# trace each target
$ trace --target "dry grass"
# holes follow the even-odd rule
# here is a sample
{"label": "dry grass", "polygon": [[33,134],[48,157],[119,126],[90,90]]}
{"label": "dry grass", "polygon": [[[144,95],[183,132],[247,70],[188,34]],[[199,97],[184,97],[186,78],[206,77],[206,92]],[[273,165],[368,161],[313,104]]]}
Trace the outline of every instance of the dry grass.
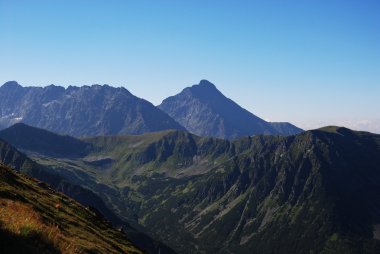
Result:
{"label": "dry grass", "polygon": [[44,240],[52,245],[56,249],[65,254],[78,253],[82,253],[81,250],[65,237],[57,225],[47,225],[44,223],[39,215],[31,206],[18,201],[0,199],[0,219],[2,228],[18,236],[25,238],[33,237],[37,234]]}
{"label": "dry grass", "polygon": [[[100,253],[114,254],[127,253],[142,253],[120,232],[110,227],[108,223],[98,217],[93,213],[75,201],[60,193],[55,192],[50,189],[41,188],[39,182],[35,180],[16,173],[12,170],[0,164],[0,253],[3,253],[2,248],[7,246],[1,236],[5,237],[16,243],[12,248],[18,248],[22,249],[22,246],[18,246],[18,242],[38,254],[49,253],[62,253],[66,254],[83,253],[89,253],[93,254]],[[7,249],[8,254],[9,250],[14,251],[14,249]]]}

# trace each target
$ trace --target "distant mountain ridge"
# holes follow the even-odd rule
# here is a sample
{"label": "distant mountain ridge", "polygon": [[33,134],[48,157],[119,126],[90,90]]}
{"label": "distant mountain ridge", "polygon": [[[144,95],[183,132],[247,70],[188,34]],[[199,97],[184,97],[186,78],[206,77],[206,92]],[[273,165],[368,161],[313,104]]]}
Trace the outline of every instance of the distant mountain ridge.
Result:
{"label": "distant mountain ridge", "polygon": [[206,80],[202,80],[199,85],[186,88],[178,95],[167,98],[157,107],[145,100],[135,96],[123,87],[117,88],[106,85],[97,85],[77,87],[73,86],[66,88],[53,85],[45,87],[23,87],[15,81],[9,81],[0,87],[0,129],[6,128],[16,123],[21,122],[58,133],[79,137],[87,136],[118,135],[140,134],[172,129],[181,130],[187,129],[194,134],[228,139],[259,134],[290,135],[303,131],[290,123],[269,123],[247,111],[231,100],[227,98],[211,83]]}
{"label": "distant mountain ridge", "polygon": [[[28,150],[33,149],[33,151],[46,154],[51,156],[66,157],[85,156],[88,149],[90,149],[90,145],[78,139],[66,135],[64,136],[49,132],[43,129],[35,128],[29,126],[23,123],[18,123],[8,128],[0,131],[0,136],[8,140],[11,140],[13,145],[17,147],[20,147],[24,150]],[[21,132],[24,135],[20,135]],[[27,144],[27,146],[23,145]]]}
{"label": "distant mountain ridge", "polygon": [[214,84],[206,80],[201,80],[199,84],[184,89],[179,94],[166,98],[158,107],[165,112],[188,130],[193,133],[200,136],[208,136],[228,139],[246,136],[250,136],[260,134],[287,135],[300,133],[302,130],[290,124],[277,124],[273,125],[258,117],[246,110],[230,99],[226,97],[218,90]]}
{"label": "distant mountain ridge", "polygon": [[13,80],[0,87],[0,126],[7,127],[18,122],[23,122],[27,124],[64,134],[69,134],[73,136],[89,136],[104,135],[127,134],[137,134],[168,129],[173,129],[184,130],[184,128],[163,112],[147,101],[133,95],[125,88],[117,88],[106,85],[101,86],[97,85],[77,87],[70,86],[66,89],[62,87],[53,85],[45,87],[23,87]]}

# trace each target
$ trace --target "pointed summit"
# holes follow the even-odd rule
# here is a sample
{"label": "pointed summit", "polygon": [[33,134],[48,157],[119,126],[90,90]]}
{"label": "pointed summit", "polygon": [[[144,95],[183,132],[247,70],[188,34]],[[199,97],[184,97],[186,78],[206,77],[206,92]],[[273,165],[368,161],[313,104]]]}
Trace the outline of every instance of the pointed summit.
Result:
{"label": "pointed summit", "polygon": [[231,139],[246,136],[261,134],[290,135],[301,132],[302,130],[290,124],[286,123],[271,124],[256,116],[243,108],[220,92],[215,85],[207,80],[201,80],[199,84],[186,88],[180,93],[164,100],[158,107],[165,112],[188,130],[197,135],[202,136],[208,136]]}
{"label": "pointed summit", "polygon": [[203,79],[197,84],[191,86],[184,89],[183,89],[182,93],[188,95],[186,96],[194,97],[200,100],[205,102],[207,101],[211,102],[212,101],[217,101],[221,100],[226,97],[219,91],[215,85],[207,80]]}
{"label": "pointed summit", "polygon": [[217,89],[215,85],[207,80],[204,79],[200,81],[198,85],[194,85],[196,86],[206,88],[210,88]]}
{"label": "pointed summit", "polygon": [[0,87],[5,88],[14,88],[23,87],[16,81],[9,81],[5,83]]}
{"label": "pointed summit", "polygon": [[217,88],[215,85],[207,80],[202,80],[198,83],[200,84],[193,85],[193,86],[189,88],[196,93],[200,93],[202,94],[206,93],[209,95],[213,94],[217,94],[220,96],[224,96]]}
{"label": "pointed summit", "polygon": [[165,99],[159,107],[163,111],[173,118],[188,130],[195,134],[202,136],[209,136],[228,139],[258,134],[278,134],[271,124],[249,112],[230,99],[225,96],[218,90],[214,84],[206,80],[201,80],[199,84],[186,88],[180,93],[174,96]]}

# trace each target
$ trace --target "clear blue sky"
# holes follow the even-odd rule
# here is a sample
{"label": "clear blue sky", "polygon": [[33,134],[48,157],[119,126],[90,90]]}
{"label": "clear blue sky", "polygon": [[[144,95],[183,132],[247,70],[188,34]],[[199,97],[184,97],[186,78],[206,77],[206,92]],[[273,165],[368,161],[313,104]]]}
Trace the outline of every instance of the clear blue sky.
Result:
{"label": "clear blue sky", "polygon": [[136,95],[157,104],[166,97],[177,93],[187,86],[197,83],[201,79],[207,79],[214,83],[223,93],[260,117],[273,121],[290,121],[306,129],[329,124],[338,124],[353,128],[380,132],[380,0],[307,0],[301,1],[285,0],[264,0],[260,1],[236,0],[149,0],[0,0],[0,83],[10,80],[16,80],[23,85],[61,85],[108,84],[116,86],[124,86]]}

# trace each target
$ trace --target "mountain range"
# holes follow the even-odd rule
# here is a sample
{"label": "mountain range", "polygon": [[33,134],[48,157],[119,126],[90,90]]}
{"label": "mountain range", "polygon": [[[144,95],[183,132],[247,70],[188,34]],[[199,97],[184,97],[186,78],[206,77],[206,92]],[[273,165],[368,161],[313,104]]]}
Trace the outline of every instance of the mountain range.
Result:
{"label": "mountain range", "polygon": [[138,228],[180,253],[379,253],[380,246],[380,135],[353,131],[345,128],[332,126],[285,137],[266,135],[240,138],[232,141],[198,136],[185,131],[172,130],[129,136],[107,136],[76,139],[63,136],[21,124],[0,132],[0,137],[25,153],[35,163],[47,168],[53,173],[98,195],[110,210],[133,227]]}
{"label": "mountain range", "polygon": [[0,243],[0,252],[39,253],[42,249],[47,253],[235,253],[380,253],[380,135],[334,126],[308,131],[304,131],[287,122],[277,123],[267,122],[244,109],[223,94],[209,81],[203,80],[198,84],[188,87],[178,94],[167,98],[158,107],[133,95],[126,89],[99,85],[65,88],[52,85],[47,87],[22,87],[16,82],[8,82],[0,87]]}
{"label": "mountain range", "polygon": [[232,139],[240,137],[261,134],[288,135],[296,134],[303,131],[289,123],[269,123],[254,115],[223,95],[215,86],[206,80],[202,80],[199,85],[186,88],[179,94],[166,99],[157,107],[145,100],[137,97],[124,88],[117,88],[106,85],[98,85],[77,87],[71,86],[67,88],[53,85],[45,87],[23,87],[14,81],[9,81],[0,87],[0,130],[16,123],[21,122],[58,133],[71,135],[76,137],[110,135],[121,135],[140,134],[172,129],[179,130],[187,130],[197,135]]}
{"label": "mountain range", "polygon": [[7,127],[17,122],[23,122],[33,126],[44,128],[55,132],[77,136],[87,136],[125,134],[137,134],[168,129],[173,129],[184,130],[184,128],[164,113],[149,102],[132,95],[129,91],[124,88],[116,88],[105,85],[103,86],[98,85],[77,87],[71,86],[67,88],[52,85],[45,87],[23,87],[13,80],[0,87],[0,125]]}

